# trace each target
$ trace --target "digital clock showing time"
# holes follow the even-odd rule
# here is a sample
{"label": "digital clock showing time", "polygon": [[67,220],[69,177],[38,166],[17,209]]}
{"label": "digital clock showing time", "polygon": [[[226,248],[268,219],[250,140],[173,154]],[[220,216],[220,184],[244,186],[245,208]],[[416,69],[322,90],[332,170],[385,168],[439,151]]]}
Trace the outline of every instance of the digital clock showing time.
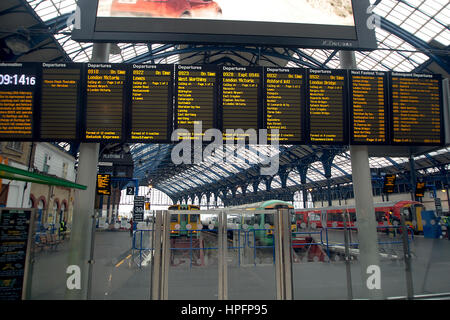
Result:
{"label": "digital clock showing time", "polygon": [[34,136],[35,126],[36,93],[39,87],[38,80],[37,64],[31,63],[0,63],[0,140],[24,141],[28,141],[32,140]]}
{"label": "digital clock showing time", "polygon": [[31,75],[21,74],[0,74],[0,86],[3,85],[7,86],[10,85],[15,86],[19,85],[24,86],[35,86],[36,84],[36,77]]}

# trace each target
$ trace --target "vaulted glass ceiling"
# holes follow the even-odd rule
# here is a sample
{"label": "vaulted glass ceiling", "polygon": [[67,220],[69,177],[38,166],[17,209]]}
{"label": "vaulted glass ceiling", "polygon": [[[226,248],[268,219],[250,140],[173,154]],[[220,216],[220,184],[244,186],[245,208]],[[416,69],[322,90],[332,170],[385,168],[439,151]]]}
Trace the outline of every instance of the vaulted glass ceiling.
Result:
{"label": "vaulted glass ceiling", "polygon": [[[374,13],[394,26],[388,30],[377,26],[375,30],[379,49],[371,52],[355,52],[359,69],[372,70],[408,72],[413,71],[426,71],[431,55],[445,56],[448,62],[450,39],[450,2],[446,0],[371,0]],[[225,184],[229,178],[250,168],[256,162],[262,160],[258,153],[276,155],[281,151],[270,146],[255,146],[249,149],[230,147],[217,156],[229,156],[233,161],[217,162],[211,157],[158,183],[157,187],[171,195],[214,182]],[[110,55],[110,62],[178,63],[180,58],[177,51],[180,47],[176,45],[118,43],[121,50],[120,54]],[[144,145],[138,144],[131,147],[135,163],[135,176],[143,179],[168,164],[172,145]],[[300,49],[286,51],[287,66],[294,67],[310,66],[335,69],[339,67],[339,55],[335,50]],[[76,7],[76,0],[26,0],[31,7],[41,19],[52,27],[51,21],[62,16],[69,19]],[[92,43],[78,43],[70,39],[71,25],[55,31],[54,37],[74,62],[88,62],[92,53]],[[352,174],[349,151],[334,157],[332,172],[332,179]],[[408,158],[388,158],[372,157],[370,161],[371,168],[379,168],[391,166],[401,167],[408,162]],[[307,183],[325,180],[323,165],[319,161],[312,163],[308,172]],[[442,156],[449,158],[450,148],[446,148],[414,159],[418,160]],[[288,176],[287,187],[300,184],[300,175],[294,170]],[[272,182],[272,188],[281,188],[281,182],[277,175]],[[203,52],[192,52],[193,56],[198,55],[198,64],[203,60]],[[435,168],[421,170],[425,173],[436,172]],[[259,183],[258,190],[265,190],[265,183]],[[415,46],[411,43],[423,43],[427,46]],[[232,54],[239,51],[239,47],[232,51],[226,53]],[[405,34],[400,35],[404,31],[408,32],[405,41]],[[251,184],[247,189],[253,192]]]}

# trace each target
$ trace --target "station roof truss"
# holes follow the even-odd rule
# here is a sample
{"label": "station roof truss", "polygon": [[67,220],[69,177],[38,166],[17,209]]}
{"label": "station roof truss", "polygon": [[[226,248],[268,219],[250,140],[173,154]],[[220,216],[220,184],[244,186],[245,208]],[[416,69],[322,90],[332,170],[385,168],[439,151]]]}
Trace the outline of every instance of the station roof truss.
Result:
{"label": "station roof truss", "polygon": [[[151,185],[168,194],[173,199],[216,192],[239,195],[258,192],[275,194],[305,188],[321,189],[330,182],[334,185],[349,185],[352,173],[348,147],[282,146],[278,149],[271,146],[260,145],[241,148],[234,146],[218,150],[215,156],[227,157],[233,161],[218,162],[207,156],[201,163],[174,165],[170,158],[174,144],[136,144],[129,146],[134,160],[134,178],[138,178],[142,185]],[[448,79],[450,72],[450,3],[446,0],[370,0],[378,22],[375,31],[379,49],[369,52],[357,51],[356,56],[358,68],[366,70],[439,73]],[[71,39],[73,17],[76,7],[76,0],[2,0],[0,4],[0,61],[88,62],[92,54],[93,43],[77,43]],[[338,50],[207,45],[183,45],[148,43],[118,43],[121,52],[110,56],[110,63],[195,64],[254,65],[335,69],[340,67]],[[448,176],[450,149],[446,147],[419,155],[414,157],[417,174],[421,176],[440,174]],[[370,157],[370,167],[374,172],[396,173],[403,176],[409,169],[409,158],[399,157]],[[262,155],[279,156],[280,172],[273,177],[260,177]],[[7,40],[16,37],[27,40],[30,50],[16,53],[8,47]],[[78,146],[59,144],[75,157]],[[306,180],[302,182],[302,176],[306,173]],[[328,168],[326,159],[331,160]]]}

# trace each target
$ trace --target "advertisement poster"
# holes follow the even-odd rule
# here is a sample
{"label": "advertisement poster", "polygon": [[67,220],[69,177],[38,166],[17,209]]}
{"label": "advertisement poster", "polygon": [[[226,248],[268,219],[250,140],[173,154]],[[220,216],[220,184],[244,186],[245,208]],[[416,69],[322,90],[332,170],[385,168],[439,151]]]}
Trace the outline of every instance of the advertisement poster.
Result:
{"label": "advertisement poster", "polygon": [[351,0],[244,0],[169,0],[165,1],[151,0],[99,0],[97,17],[118,17],[187,18],[244,21],[272,22],[310,24],[322,24],[344,26],[355,26]]}

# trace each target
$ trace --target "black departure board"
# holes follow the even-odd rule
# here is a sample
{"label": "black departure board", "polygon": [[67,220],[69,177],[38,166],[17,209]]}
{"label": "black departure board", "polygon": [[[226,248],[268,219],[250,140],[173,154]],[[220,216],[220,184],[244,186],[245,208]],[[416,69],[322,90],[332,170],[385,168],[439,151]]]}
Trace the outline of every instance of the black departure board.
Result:
{"label": "black departure board", "polygon": [[0,140],[31,140],[34,138],[36,94],[38,85],[37,74],[37,64],[17,63],[0,63]]}
{"label": "black departure board", "polygon": [[393,193],[395,188],[396,176],[395,174],[388,174],[384,176],[383,191],[385,193]]}
{"label": "black departure board", "polygon": [[[216,67],[210,66],[189,66],[177,65],[175,73],[175,85],[176,89],[175,100],[175,129],[184,129],[189,132],[179,132],[177,136],[177,140],[188,139],[201,139],[205,131],[209,129],[216,128],[216,123],[217,75],[217,71]],[[198,133],[194,132],[195,127],[198,128]]]}
{"label": "black departure board", "polygon": [[417,181],[416,183],[415,196],[418,197],[424,197],[426,188],[426,186],[425,182],[423,182]]}
{"label": "black departure board", "polygon": [[312,144],[348,144],[348,132],[347,128],[348,127],[346,102],[347,96],[346,84],[347,70],[324,70],[308,69],[308,97],[307,112],[309,119],[309,142]]}
{"label": "black departure board", "polygon": [[171,137],[172,129],[172,107],[173,103],[172,99],[173,93],[173,71],[174,69],[172,65],[152,65],[148,64],[142,65],[138,65],[134,64],[132,70],[132,99],[130,140],[137,142],[169,142]]}
{"label": "black departure board", "polygon": [[306,86],[306,73],[305,69],[293,68],[265,68],[265,83],[264,116],[263,125],[268,131],[268,139],[271,140],[274,136],[270,131],[275,129],[279,131],[278,139],[280,144],[301,144],[304,140],[304,123],[306,108],[305,94]]}
{"label": "black departure board", "polygon": [[0,214],[0,300],[4,300],[17,301],[22,299],[24,295],[24,287],[26,274],[28,270],[27,266],[29,257],[30,245],[30,234],[33,217],[32,218],[33,209],[11,209],[1,209]]}
{"label": "black departure board", "polygon": [[[222,128],[223,135],[224,140],[243,140],[248,136],[245,132],[246,131],[253,128],[257,134],[258,129],[262,127],[262,107],[263,69],[258,67],[239,67],[223,66],[220,75],[221,88],[220,92]],[[234,132],[238,129],[244,130],[244,132]],[[226,132],[227,130],[233,131],[233,135]]]}
{"label": "black departure board", "polygon": [[391,73],[391,92],[392,118],[391,122],[392,138],[392,144],[417,145],[442,145],[444,141],[442,101],[442,81],[440,75],[424,74],[415,74]]}
{"label": "black departure board", "polygon": [[61,63],[42,63],[42,69],[41,92],[40,136],[41,140],[65,141],[76,140],[78,137],[78,122],[79,112],[81,105],[80,92],[82,65]]}
{"label": "black departure board", "polygon": [[87,90],[85,124],[85,141],[116,140],[121,140],[123,137],[123,122],[125,88],[127,69],[126,65],[112,64],[97,64],[89,63],[87,66],[86,76]]}
{"label": "black departure board", "polygon": [[350,144],[357,144],[368,145],[377,144],[386,144],[388,140],[388,107],[387,84],[387,73],[374,71],[351,70],[349,83],[350,89]]}
{"label": "black departure board", "polygon": [[111,195],[111,175],[109,174],[97,174],[97,186],[96,184],[97,194],[100,195]]}

